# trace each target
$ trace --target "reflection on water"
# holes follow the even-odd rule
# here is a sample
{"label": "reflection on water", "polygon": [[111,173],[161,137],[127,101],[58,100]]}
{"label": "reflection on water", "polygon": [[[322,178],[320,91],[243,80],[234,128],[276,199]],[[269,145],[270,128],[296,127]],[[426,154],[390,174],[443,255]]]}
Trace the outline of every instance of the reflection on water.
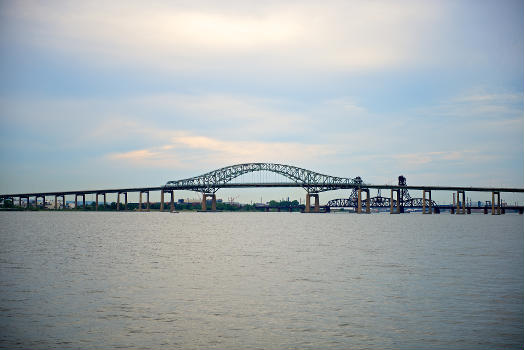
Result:
{"label": "reflection on water", "polygon": [[15,212],[0,214],[0,347],[41,349],[116,348],[279,349],[360,348],[492,349],[497,348],[520,349],[524,343],[524,241],[522,216],[469,215],[465,216],[433,215],[254,213],[91,213]]}

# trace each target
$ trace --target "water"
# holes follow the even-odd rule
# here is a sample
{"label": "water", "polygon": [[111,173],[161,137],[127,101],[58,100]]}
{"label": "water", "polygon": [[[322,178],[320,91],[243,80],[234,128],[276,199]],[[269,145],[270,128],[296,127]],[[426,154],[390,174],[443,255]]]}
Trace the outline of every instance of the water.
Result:
{"label": "water", "polygon": [[516,215],[433,215],[254,213],[168,213],[13,212],[0,214],[0,348],[63,349],[93,348],[290,349],[377,349],[521,349],[524,343],[524,240],[523,217]]}

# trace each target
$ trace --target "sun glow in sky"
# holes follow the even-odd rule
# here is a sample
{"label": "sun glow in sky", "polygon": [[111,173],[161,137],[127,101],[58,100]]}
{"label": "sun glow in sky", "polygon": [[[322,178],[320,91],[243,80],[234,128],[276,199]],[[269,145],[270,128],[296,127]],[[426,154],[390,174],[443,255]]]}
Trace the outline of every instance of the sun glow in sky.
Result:
{"label": "sun glow in sky", "polygon": [[[336,176],[351,177],[360,176],[370,183],[395,183],[397,175],[404,174],[410,184],[524,187],[524,9],[522,1],[180,1],[48,1],[0,1],[0,73],[1,193],[160,185],[168,181],[197,175],[217,168],[243,162],[273,162],[294,165]],[[259,194],[247,190],[241,193],[243,200],[259,199]],[[299,198],[301,191],[288,195]]]}

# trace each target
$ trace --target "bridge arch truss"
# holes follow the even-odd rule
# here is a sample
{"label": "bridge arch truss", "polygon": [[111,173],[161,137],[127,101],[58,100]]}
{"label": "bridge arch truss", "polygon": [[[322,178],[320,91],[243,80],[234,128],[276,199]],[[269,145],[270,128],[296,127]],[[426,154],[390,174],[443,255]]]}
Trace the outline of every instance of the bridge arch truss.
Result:
{"label": "bridge arch truss", "polygon": [[362,180],[358,177],[354,179],[330,176],[305,169],[289,165],[274,163],[245,163],[224,167],[195,177],[174,181],[167,182],[163,189],[170,190],[191,190],[206,193],[214,193],[219,189],[241,175],[253,172],[266,171],[279,174],[293,181],[298,187],[302,187],[307,191],[311,193],[315,193],[343,188],[354,188],[362,185]]}

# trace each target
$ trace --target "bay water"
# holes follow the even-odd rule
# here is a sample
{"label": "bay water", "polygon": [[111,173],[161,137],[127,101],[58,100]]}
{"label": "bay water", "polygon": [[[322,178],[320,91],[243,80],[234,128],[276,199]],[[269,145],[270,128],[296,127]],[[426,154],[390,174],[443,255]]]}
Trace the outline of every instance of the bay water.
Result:
{"label": "bay water", "polygon": [[374,214],[229,213],[89,212],[1,212],[0,217],[0,348],[13,349],[322,349],[522,349],[524,342],[524,216],[513,214],[497,216],[477,214],[468,215]]}

